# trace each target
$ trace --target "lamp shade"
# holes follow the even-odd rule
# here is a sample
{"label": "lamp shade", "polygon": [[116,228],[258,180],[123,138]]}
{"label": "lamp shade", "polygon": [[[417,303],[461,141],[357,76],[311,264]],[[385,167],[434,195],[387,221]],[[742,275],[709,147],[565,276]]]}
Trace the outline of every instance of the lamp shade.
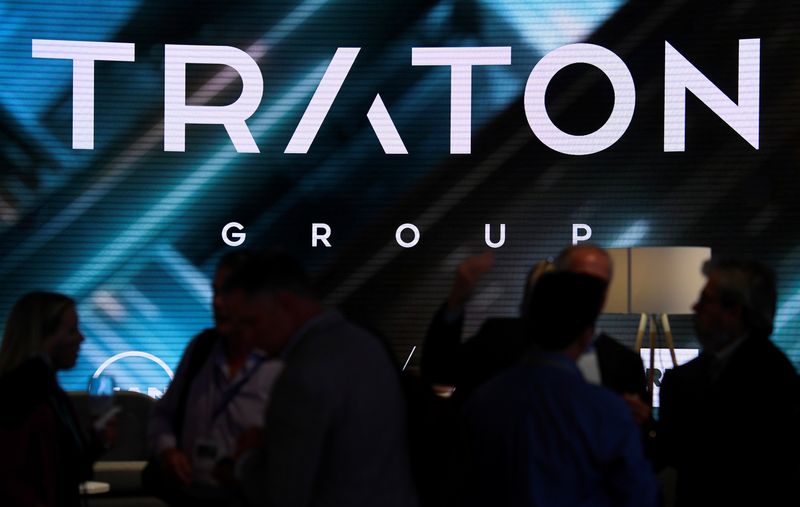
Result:
{"label": "lamp shade", "polygon": [[605,311],[607,313],[689,314],[705,283],[705,278],[702,273],[702,265],[711,258],[711,249],[707,247],[637,247],[613,249],[608,250],[614,264],[614,274],[609,288]]}

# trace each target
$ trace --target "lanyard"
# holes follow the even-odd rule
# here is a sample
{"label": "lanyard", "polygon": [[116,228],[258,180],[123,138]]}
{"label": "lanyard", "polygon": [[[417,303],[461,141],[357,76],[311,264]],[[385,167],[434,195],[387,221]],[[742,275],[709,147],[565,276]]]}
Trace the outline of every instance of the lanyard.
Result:
{"label": "lanyard", "polygon": [[221,414],[225,412],[227,408],[243,387],[254,375],[266,360],[264,357],[259,357],[256,363],[236,384],[226,391],[224,396],[212,413],[212,424]]}

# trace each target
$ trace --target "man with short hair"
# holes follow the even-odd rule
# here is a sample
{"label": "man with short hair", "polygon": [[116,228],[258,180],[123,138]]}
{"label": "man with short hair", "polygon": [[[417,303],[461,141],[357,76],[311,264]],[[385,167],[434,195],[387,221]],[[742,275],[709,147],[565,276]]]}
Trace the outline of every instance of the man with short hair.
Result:
{"label": "man with short hair", "polygon": [[770,340],[777,299],[775,275],[767,266],[751,261],[730,260],[709,262],[704,267],[707,282],[694,306],[696,332],[703,351],[697,358],[666,373],[660,392],[659,446],[665,463],[677,470],[676,506],[724,505],[785,505],[797,496],[794,490],[798,476],[797,454],[800,449],[800,380],[789,360]]}
{"label": "man with short hair", "polygon": [[284,368],[274,387],[270,404],[265,414],[263,441],[244,453],[237,467],[246,501],[249,505],[284,506],[313,506],[414,507],[416,502],[407,456],[406,413],[397,370],[388,352],[374,336],[350,323],[338,312],[324,309],[311,291],[308,279],[300,264],[285,254],[266,252],[252,259],[229,284],[229,300],[240,333],[257,344],[270,358],[283,364]]}
{"label": "man with short hair", "polygon": [[[601,384],[622,395],[637,423],[645,425],[649,433],[652,425],[651,414],[643,363],[639,355],[604,332],[598,332],[578,361],[578,365],[587,380],[593,383]],[[610,284],[613,273],[613,264],[608,252],[595,245],[585,243],[565,248],[554,261],[556,270],[590,275],[604,281],[606,285]],[[607,293],[604,293],[604,306]]]}
{"label": "man with short hair", "polygon": [[212,284],[214,327],[203,331],[189,343],[166,393],[155,405],[149,424],[148,439],[153,457],[143,477],[145,487],[172,505],[219,505],[227,502],[233,493],[222,483],[232,472],[232,457],[241,434],[260,422],[260,415],[265,410],[271,386],[279,372],[279,364],[267,364],[265,355],[256,349],[251,341],[233,331],[233,325],[221,288],[246,261],[249,254],[245,251],[233,251],[220,258]]}
{"label": "man with short hair", "polygon": [[594,325],[605,296],[605,283],[594,276],[567,272],[544,274],[535,285],[525,307],[525,334],[528,350],[520,364],[505,371],[479,388],[465,407],[466,431],[465,439],[467,466],[465,503],[470,506],[606,505],[647,507],[657,505],[657,486],[649,464],[644,457],[639,432],[625,403],[613,393],[584,379],[576,364],[594,336]]}

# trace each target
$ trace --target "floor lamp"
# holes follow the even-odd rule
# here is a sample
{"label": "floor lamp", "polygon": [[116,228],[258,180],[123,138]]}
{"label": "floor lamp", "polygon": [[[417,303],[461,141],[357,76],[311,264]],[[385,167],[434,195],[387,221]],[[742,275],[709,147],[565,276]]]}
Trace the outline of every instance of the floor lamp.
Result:
{"label": "floor lamp", "polygon": [[614,272],[605,309],[605,313],[641,314],[634,350],[639,354],[645,334],[649,335],[650,356],[648,382],[648,393],[653,394],[655,350],[662,332],[673,362],[673,367],[678,365],[668,315],[692,314],[692,306],[697,299],[705,283],[702,266],[711,256],[711,249],[706,247],[634,247],[608,250],[614,264]]}

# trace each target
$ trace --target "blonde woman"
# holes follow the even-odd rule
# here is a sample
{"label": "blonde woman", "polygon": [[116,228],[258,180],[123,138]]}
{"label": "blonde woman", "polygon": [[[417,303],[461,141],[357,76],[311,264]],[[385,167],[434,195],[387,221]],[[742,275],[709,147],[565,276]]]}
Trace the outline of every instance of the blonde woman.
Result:
{"label": "blonde woman", "polygon": [[66,394],[57,383],[56,371],[74,367],[82,340],[74,301],[61,294],[46,292],[31,292],[16,301],[8,317],[0,350],[0,398],[4,406],[0,416],[0,446],[3,450],[3,457],[0,461],[0,505],[63,506],[76,506],[80,505],[79,484],[90,477],[93,459],[103,449],[97,438],[91,444],[82,431],[73,408]]}

